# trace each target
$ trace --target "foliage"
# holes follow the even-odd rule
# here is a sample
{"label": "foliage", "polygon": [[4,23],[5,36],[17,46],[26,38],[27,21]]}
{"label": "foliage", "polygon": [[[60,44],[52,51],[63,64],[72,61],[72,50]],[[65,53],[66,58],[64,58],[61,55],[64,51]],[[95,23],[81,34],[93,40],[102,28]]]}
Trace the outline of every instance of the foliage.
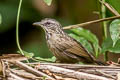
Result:
{"label": "foliage", "polygon": [[[104,26],[107,28],[103,28],[106,29],[105,31],[104,29],[105,32],[106,33],[110,32],[110,36],[107,34],[104,35],[105,37],[102,44],[101,48],[100,49],[99,42],[96,36],[87,30],[81,28],[75,29],[70,30],[73,32],[69,35],[78,41],[90,52],[94,52],[96,55],[97,57],[98,55],[98,54],[102,53],[106,54],[107,51],[115,53],[120,53],[120,20],[118,19],[114,20],[110,23],[111,24],[106,23],[102,26]],[[116,1],[110,0],[105,1],[107,2],[114,8],[119,12],[120,10],[120,6],[118,6],[119,1],[120,2],[119,0]],[[105,16],[104,17],[107,15],[111,14],[111,12],[107,13],[103,13],[101,14]],[[106,31],[108,30],[107,27],[106,26],[109,25],[109,31]],[[85,39],[83,43],[81,38]],[[84,45],[85,43],[88,45]],[[108,55],[103,55],[106,56]],[[104,8],[103,10],[105,10]],[[94,47],[91,47],[92,46]]]}
{"label": "foliage", "polygon": [[101,53],[105,53],[107,51],[116,53],[120,53],[120,20],[118,19],[115,20],[113,20],[110,24],[109,30],[110,34],[110,36],[106,38],[105,39],[102,44],[101,48],[100,48],[98,39],[97,38],[94,34],[87,30],[82,28],[72,29],[71,28],[71,33],[69,35],[75,39],[79,42],[91,53],[95,52],[93,53],[96,54],[97,57],[99,53],[100,55],[100,51]]}
{"label": "foliage", "polygon": [[101,52],[104,53],[107,51],[115,53],[120,53],[120,41],[119,39],[113,47],[113,42],[111,38],[109,37],[103,41],[102,46]]}
{"label": "foliage", "polygon": [[49,7],[51,5],[52,1],[53,0],[44,0],[44,1]]}
{"label": "foliage", "polygon": [[120,20],[119,19],[115,19],[117,20],[112,21],[110,25],[110,29],[108,30],[110,30],[110,34],[113,41],[113,47],[120,38]]}

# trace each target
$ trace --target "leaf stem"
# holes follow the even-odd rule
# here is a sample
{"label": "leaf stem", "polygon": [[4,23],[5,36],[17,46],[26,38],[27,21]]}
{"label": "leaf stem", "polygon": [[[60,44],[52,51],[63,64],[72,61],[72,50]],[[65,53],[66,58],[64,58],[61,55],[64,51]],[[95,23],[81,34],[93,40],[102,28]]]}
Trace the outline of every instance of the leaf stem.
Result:
{"label": "leaf stem", "polygon": [[[101,14],[102,18],[106,18],[106,9],[104,5],[102,3],[101,6]],[[105,20],[103,23],[104,36],[104,38],[107,38],[107,22]],[[101,0],[104,2],[105,2],[105,0]]]}
{"label": "leaf stem", "polygon": [[2,24],[2,15],[0,13],[0,24]]}
{"label": "leaf stem", "polygon": [[24,55],[24,54],[20,46],[19,41],[19,20],[21,8],[22,0],[20,0],[18,10],[17,14],[16,27],[16,40],[17,46],[21,54]]}
{"label": "leaf stem", "polygon": [[[107,37],[107,22],[105,20],[103,23],[103,27],[104,39],[108,38]],[[106,8],[103,3],[102,5],[101,3],[101,14],[102,18],[106,18]],[[108,59],[108,53],[106,51],[104,54],[104,60],[107,61]],[[105,2],[105,0],[100,0],[103,2]]]}

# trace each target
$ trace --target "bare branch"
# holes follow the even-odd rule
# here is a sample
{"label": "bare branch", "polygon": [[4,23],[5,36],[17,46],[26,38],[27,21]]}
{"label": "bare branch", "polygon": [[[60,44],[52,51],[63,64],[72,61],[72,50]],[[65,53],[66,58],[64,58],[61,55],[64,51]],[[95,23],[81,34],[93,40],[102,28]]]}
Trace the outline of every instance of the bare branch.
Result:
{"label": "bare branch", "polygon": [[36,69],[33,68],[19,61],[10,61],[8,62],[12,63],[17,66],[25,70],[26,71],[31,73],[35,75],[41,77],[39,76],[44,76],[50,79],[55,80],[55,79],[47,75],[46,74],[36,70]]}
{"label": "bare branch", "polygon": [[112,76],[103,72],[99,70],[96,70],[96,71],[105,76],[110,78],[114,79],[116,78]]}
{"label": "bare branch", "polygon": [[99,0],[103,5],[104,3],[104,7],[105,5],[111,12],[117,16],[120,16],[120,14],[109,4],[106,2],[102,2],[104,1]]}
{"label": "bare branch", "polygon": [[31,73],[29,73],[23,70],[20,70],[10,69],[11,72],[21,77],[34,80],[38,79],[42,79],[42,77],[38,77],[34,75]]}
{"label": "bare branch", "polygon": [[80,24],[72,25],[63,27],[63,29],[71,29],[81,27],[89,25],[94,23],[98,23],[104,21],[116,19],[120,18],[120,16],[114,16],[112,17],[101,19],[91,21],[82,23]]}
{"label": "bare branch", "polygon": [[49,65],[40,65],[38,69],[45,69],[46,71],[46,69],[52,72],[63,74],[67,76],[79,79],[89,79],[92,80],[90,79],[95,80],[114,80],[112,79],[103,77],[95,75],[82,72],[80,72],[76,71],[63,68]]}
{"label": "bare branch", "polygon": [[10,77],[16,80],[26,80],[12,73],[8,70],[6,70],[6,74],[8,77],[9,79]]}
{"label": "bare branch", "polygon": [[104,68],[109,69],[119,69],[120,71],[120,67],[114,66],[106,66],[92,65],[85,65],[75,64],[71,64],[57,63],[41,63],[38,62],[34,63],[27,63],[25,64],[31,65],[35,65],[39,64],[44,65],[49,65],[61,67],[65,68],[74,69],[74,68],[77,69],[84,68],[88,68],[101,69],[106,69]]}

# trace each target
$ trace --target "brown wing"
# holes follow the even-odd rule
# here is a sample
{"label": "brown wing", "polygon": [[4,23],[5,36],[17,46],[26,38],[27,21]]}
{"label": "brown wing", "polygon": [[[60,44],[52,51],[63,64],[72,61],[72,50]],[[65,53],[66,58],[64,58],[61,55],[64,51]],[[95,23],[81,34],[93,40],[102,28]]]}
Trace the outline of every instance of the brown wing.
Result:
{"label": "brown wing", "polygon": [[88,60],[94,60],[94,56],[92,54],[88,53],[88,52],[80,43],[73,39],[72,40],[74,41],[69,41],[69,40],[64,43],[64,45],[61,45],[67,48],[63,51],[66,52],[71,53],[80,57],[86,58]]}

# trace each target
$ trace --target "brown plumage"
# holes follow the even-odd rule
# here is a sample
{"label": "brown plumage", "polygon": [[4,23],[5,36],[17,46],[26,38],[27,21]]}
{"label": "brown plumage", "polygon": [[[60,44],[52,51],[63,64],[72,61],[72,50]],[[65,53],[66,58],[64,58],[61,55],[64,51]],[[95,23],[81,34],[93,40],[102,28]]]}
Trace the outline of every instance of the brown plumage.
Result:
{"label": "brown plumage", "polygon": [[69,63],[75,63],[80,61],[83,62],[90,63],[105,64],[101,62],[96,60],[94,56],[87,51],[81,44],[74,39],[72,38],[62,30],[62,27],[60,23],[53,19],[45,18],[47,19],[43,19],[41,22],[37,22],[32,25],[35,25],[40,26],[44,29],[45,33],[48,46],[51,51],[56,57],[60,62]]}

